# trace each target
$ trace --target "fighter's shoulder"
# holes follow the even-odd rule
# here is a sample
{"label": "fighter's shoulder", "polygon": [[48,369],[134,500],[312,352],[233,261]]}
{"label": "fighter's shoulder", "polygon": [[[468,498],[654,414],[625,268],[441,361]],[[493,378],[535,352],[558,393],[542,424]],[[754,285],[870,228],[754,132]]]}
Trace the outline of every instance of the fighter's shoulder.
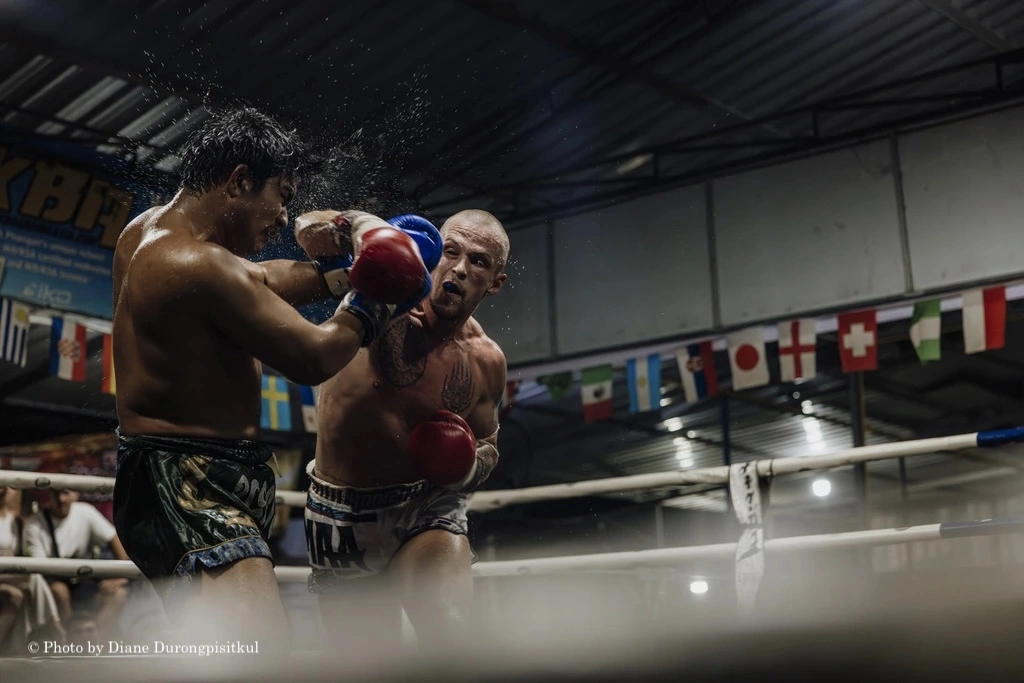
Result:
{"label": "fighter's shoulder", "polygon": [[247,282],[250,277],[238,258],[219,245],[165,233],[145,239],[135,254],[136,263],[142,266],[148,278],[159,280],[163,288],[175,289],[176,284],[200,296],[207,295],[234,281]]}
{"label": "fighter's shoulder", "polygon": [[472,354],[486,371],[504,377],[506,370],[506,359],[504,353],[499,344],[487,335],[482,326],[475,318],[470,318],[467,322],[467,337],[472,349]]}

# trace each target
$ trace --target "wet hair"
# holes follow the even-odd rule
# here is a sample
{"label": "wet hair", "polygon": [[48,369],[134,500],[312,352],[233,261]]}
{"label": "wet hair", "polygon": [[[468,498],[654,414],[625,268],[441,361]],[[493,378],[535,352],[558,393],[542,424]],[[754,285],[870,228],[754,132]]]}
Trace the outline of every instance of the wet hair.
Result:
{"label": "wet hair", "polygon": [[227,110],[211,112],[212,116],[191,134],[181,150],[181,163],[178,169],[182,189],[198,192],[209,190],[226,181],[238,165],[245,164],[255,185],[254,190],[260,192],[267,180],[284,175],[298,177],[318,171],[321,164],[319,159],[308,149],[296,132],[287,130],[273,118],[253,108],[243,107]]}

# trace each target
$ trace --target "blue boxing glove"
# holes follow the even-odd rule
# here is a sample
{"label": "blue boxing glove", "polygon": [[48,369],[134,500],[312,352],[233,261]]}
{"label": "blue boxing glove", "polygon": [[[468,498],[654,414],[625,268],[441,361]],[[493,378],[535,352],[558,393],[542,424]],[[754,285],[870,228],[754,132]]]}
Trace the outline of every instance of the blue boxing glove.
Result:
{"label": "blue boxing glove", "polygon": [[432,271],[436,268],[440,260],[443,242],[439,231],[428,219],[412,214],[405,214],[388,219],[387,223],[405,232],[416,242],[427,270]]}
{"label": "blue boxing glove", "polygon": [[[438,230],[427,219],[411,214],[400,215],[385,221],[363,211],[309,211],[295,220],[295,239],[323,277],[333,298],[340,299],[351,289],[350,274],[359,256],[365,236],[380,228],[396,228],[409,237],[415,244],[425,267],[429,284],[429,274],[437,265],[440,259],[442,241]],[[386,275],[382,273],[377,279]]]}
{"label": "blue boxing glove", "polygon": [[[362,268],[371,268],[371,274],[367,275],[365,271],[357,272],[361,267],[359,261],[360,256],[359,241],[356,242],[356,263],[351,268],[351,290],[344,298],[339,310],[344,310],[359,318],[365,330],[363,345],[368,346],[380,335],[388,322],[395,317],[404,314],[419,304],[432,291],[432,278],[429,272],[439,264],[442,251],[442,239],[436,227],[427,219],[411,214],[407,214],[388,219],[387,224],[403,233],[415,243],[419,255],[423,262],[422,284],[413,295],[397,303],[389,303],[381,300],[381,296],[374,296],[372,291],[358,291],[362,289],[373,290],[379,288],[391,278],[389,266],[383,272],[378,269],[387,262],[386,250],[384,258],[376,257],[373,263],[363,264]],[[370,232],[364,232],[368,241],[374,237]],[[364,257],[369,259],[369,251]]]}
{"label": "blue boxing glove", "polygon": [[414,214],[405,214],[388,219],[387,222],[409,235],[416,243],[427,271],[424,285],[418,296],[398,306],[393,313],[392,318],[409,311],[427,297],[432,289],[432,279],[430,274],[440,261],[443,249],[443,241],[439,231],[429,220]]}

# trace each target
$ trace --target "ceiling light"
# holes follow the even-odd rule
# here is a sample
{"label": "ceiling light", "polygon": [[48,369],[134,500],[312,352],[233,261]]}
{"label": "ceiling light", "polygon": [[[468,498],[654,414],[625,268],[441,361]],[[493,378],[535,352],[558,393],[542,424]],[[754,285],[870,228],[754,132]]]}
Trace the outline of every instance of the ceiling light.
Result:
{"label": "ceiling light", "polygon": [[812,486],[812,493],[817,497],[823,498],[831,494],[831,484],[828,479],[820,478],[813,481]]}
{"label": "ceiling light", "polygon": [[690,587],[690,592],[698,595],[707,593],[709,589],[708,583],[703,580],[696,580],[691,582]]}

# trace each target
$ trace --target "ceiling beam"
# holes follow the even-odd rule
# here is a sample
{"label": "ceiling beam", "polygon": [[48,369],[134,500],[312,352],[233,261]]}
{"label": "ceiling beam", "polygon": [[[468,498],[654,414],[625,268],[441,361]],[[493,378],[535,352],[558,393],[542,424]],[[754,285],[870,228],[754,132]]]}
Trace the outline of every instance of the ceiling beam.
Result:
{"label": "ceiling beam", "polygon": [[972,17],[963,10],[955,6],[948,0],[918,0],[924,5],[935,12],[943,16],[953,23],[971,34],[976,38],[998,52],[1007,52],[1017,48],[1014,44],[1005,39],[981,21]]}
{"label": "ceiling beam", "polygon": [[[630,62],[605,47],[593,44],[574,35],[571,31],[536,18],[520,14],[511,3],[495,0],[458,0],[465,6],[505,24],[529,31],[551,43],[578,55],[590,62],[628,79],[648,86],[659,93],[675,101],[692,106],[704,111],[736,117],[752,123],[753,117],[720,100],[685,87],[671,79],[649,68]],[[787,132],[768,124],[762,124],[765,129],[780,137],[792,137]]]}

